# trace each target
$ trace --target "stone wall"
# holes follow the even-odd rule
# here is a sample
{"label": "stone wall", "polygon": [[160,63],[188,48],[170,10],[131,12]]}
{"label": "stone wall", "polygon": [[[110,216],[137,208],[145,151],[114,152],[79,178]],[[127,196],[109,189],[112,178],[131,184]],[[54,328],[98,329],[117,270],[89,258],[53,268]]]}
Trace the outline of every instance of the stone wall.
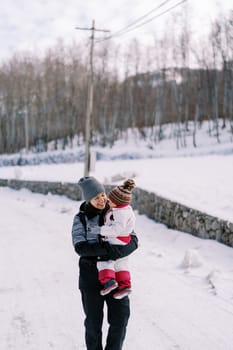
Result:
{"label": "stone wall", "polygon": [[200,211],[161,197],[155,194],[136,188],[134,191],[133,204],[132,202],[133,207],[137,209],[140,214],[144,214],[157,222],[163,223],[170,228],[189,233],[198,237],[206,239],[213,239],[230,246],[233,247],[233,223],[212,216]]}
{"label": "stone wall", "polygon": [[[233,223],[217,218],[167,199],[161,197],[153,193],[137,188],[133,192],[133,200],[132,204],[134,209],[138,210],[139,214],[144,214],[157,222],[163,223],[170,228],[189,233],[204,239],[213,239],[232,247],[233,247]],[[76,183],[45,182],[41,181],[30,181],[14,180],[0,179],[0,186],[7,186],[16,189],[26,188],[34,192],[45,194],[52,193],[50,194],[64,195],[74,200],[81,200],[81,193]],[[112,186],[106,184],[105,188],[107,193],[111,190]]]}

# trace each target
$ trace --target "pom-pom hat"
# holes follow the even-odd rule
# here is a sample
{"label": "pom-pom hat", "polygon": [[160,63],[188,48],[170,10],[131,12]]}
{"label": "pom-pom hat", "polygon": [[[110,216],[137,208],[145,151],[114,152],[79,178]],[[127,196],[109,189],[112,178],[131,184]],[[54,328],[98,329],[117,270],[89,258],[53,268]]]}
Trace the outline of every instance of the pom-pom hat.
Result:
{"label": "pom-pom hat", "polygon": [[130,179],[129,179],[125,181],[122,186],[118,186],[113,189],[109,194],[109,198],[115,205],[119,206],[125,204],[130,204],[132,199],[132,193],[131,193],[134,187],[136,186],[134,180]]}

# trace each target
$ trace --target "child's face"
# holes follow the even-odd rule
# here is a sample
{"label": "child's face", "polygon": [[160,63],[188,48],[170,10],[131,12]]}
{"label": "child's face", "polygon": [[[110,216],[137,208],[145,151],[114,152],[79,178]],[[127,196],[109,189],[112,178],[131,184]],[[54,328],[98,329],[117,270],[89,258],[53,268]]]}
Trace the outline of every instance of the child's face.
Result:
{"label": "child's face", "polygon": [[108,198],[109,202],[109,205],[111,209],[117,206],[115,203],[114,203],[109,199]]}

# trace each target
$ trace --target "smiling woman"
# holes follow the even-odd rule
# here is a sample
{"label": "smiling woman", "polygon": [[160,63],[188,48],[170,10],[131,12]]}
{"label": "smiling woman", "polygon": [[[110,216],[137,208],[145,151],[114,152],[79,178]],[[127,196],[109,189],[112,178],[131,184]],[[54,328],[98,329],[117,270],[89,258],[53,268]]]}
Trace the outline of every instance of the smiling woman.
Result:
{"label": "smiling woman", "polygon": [[106,204],[106,200],[107,198],[105,193],[103,192],[99,194],[96,197],[92,198],[90,202],[92,205],[92,206],[96,207],[96,208],[101,210],[104,209],[104,208]]}
{"label": "smiling woman", "polygon": [[131,240],[128,244],[116,246],[100,240],[101,227],[104,223],[104,218],[109,206],[103,185],[93,177],[86,176],[80,179],[78,184],[82,191],[85,202],[81,204],[79,213],[74,218],[72,230],[72,239],[75,251],[80,255],[79,264],[79,287],[81,294],[82,303],[85,316],[85,335],[87,350],[99,350],[103,349],[102,340],[102,333],[104,306],[106,302],[109,326],[105,349],[112,350],[121,350],[125,338],[128,321],[130,313],[129,299],[126,294],[124,298],[117,300],[110,292],[106,295],[101,295],[101,285],[98,277],[97,262],[109,260],[115,260],[127,256],[137,248],[137,237],[130,231]]}

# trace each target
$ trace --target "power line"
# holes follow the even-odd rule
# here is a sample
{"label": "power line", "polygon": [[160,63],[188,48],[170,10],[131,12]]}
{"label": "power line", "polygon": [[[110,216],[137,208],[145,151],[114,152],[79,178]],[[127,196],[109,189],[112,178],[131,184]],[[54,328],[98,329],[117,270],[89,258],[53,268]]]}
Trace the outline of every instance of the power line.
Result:
{"label": "power line", "polygon": [[[159,8],[157,6],[157,8],[152,10],[143,16],[142,16],[136,20],[132,23],[128,25],[120,30],[114,33],[110,36],[103,39],[100,39],[96,41],[98,43],[104,41],[109,40],[116,37],[119,37],[129,32],[139,28],[152,21],[155,19],[160,17],[165,14],[169,12],[178,6],[187,1],[188,0],[183,0],[179,2],[165,10],[159,14],[154,16],[143,22],[135,26],[132,25],[138,22],[142,19],[146,17],[157,9]],[[159,5],[159,7],[163,6],[169,1],[165,1],[165,2]],[[129,27],[134,26],[131,28]],[[128,30],[125,29],[129,28],[128,29]],[[168,0],[170,1],[172,0]]]}
{"label": "power line", "polygon": [[121,33],[122,32],[127,29],[131,27],[139,22],[148,16],[152,13],[159,9],[159,8],[164,6],[167,3],[173,0],[167,0],[165,1],[145,14],[142,16],[138,18],[132,22],[130,23],[126,26],[114,33],[113,34],[112,36],[114,36]]}
{"label": "power line", "polygon": [[188,0],[183,0],[179,2],[168,9],[163,11],[163,12],[155,16],[154,16],[146,21],[132,28],[131,28],[123,33],[116,36],[120,36],[127,33],[140,27],[144,25],[161,16],[167,13],[168,12],[169,12],[178,6],[187,1]]}

